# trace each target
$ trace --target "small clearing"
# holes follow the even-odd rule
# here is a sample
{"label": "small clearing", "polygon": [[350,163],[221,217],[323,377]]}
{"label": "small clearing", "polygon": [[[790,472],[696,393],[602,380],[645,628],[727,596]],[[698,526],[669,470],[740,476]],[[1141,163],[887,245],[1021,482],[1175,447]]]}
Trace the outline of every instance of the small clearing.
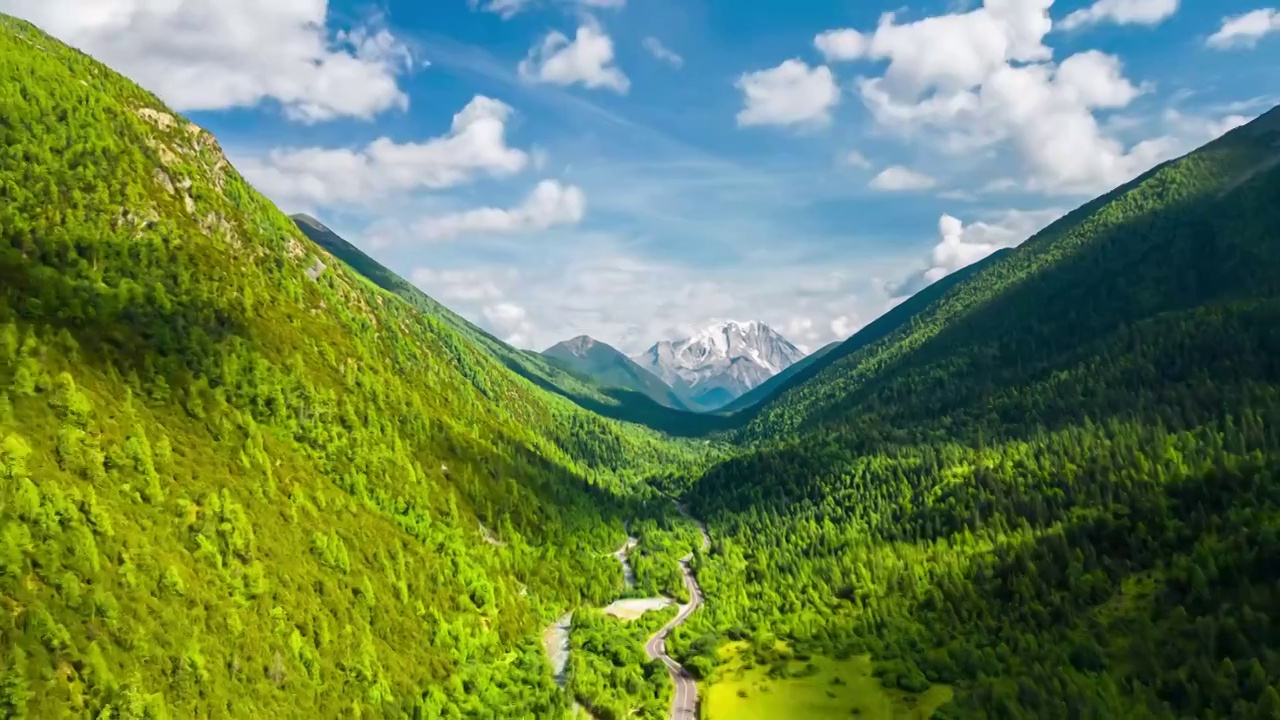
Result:
{"label": "small clearing", "polygon": [[629,621],[637,619],[647,612],[654,610],[658,610],[674,605],[675,601],[669,598],[661,597],[657,598],[624,599],[616,601],[603,608],[603,612],[616,618]]}
{"label": "small clearing", "polygon": [[865,720],[926,720],[940,707],[950,701],[953,691],[946,685],[934,685],[920,694],[885,687],[872,673],[873,665],[868,656],[839,660],[814,656],[806,660],[791,660],[785,663],[786,673],[771,672],[771,667],[753,664],[746,643],[735,641],[721,650],[725,660],[712,684],[705,690],[704,717],[711,720],[819,720],[856,717]]}

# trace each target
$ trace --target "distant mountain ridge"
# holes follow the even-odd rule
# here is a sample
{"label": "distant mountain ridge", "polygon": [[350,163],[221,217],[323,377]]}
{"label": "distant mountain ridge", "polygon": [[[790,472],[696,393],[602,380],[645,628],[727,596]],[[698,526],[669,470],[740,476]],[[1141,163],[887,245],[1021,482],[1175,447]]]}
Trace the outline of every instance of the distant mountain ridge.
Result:
{"label": "distant mountain ridge", "polygon": [[803,359],[806,354],[762,321],[747,322],[727,321],[710,326],[688,338],[675,341],[660,341],[644,353],[630,358],[638,365],[667,383],[692,407],[705,410],[714,410],[722,407]]}
{"label": "distant mountain ridge", "polygon": [[641,367],[621,352],[607,344],[585,335],[558,343],[541,353],[570,372],[578,373],[605,387],[618,387],[639,392],[664,406],[679,410],[688,409],[673,390],[658,377]]}
{"label": "distant mountain ridge", "polygon": [[1005,248],[936,281],[900,303],[867,325],[845,341],[826,346],[723,408],[721,412],[736,412],[750,409],[754,412],[764,410],[766,405],[780,399],[786,392],[803,384],[842,359],[902,328],[957,286],[983,269],[998,262],[1013,251]]}
{"label": "distant mountain ridge", "polygon": [[312,216],[297,213],[290,218],[307,237],[371,282],[407,300],[415,307],[459,333],[470,342],[508,368],[542,388],[567,398],[585,408],[610,418],[642,424],[672,435],[700,435],[708,430],[708,419],[654,400],[646,392],[625,388],[601,388],[597,382],[580,372],[569,372],[562,365],[539,353],[513,348],[443,305],[375,260]]}

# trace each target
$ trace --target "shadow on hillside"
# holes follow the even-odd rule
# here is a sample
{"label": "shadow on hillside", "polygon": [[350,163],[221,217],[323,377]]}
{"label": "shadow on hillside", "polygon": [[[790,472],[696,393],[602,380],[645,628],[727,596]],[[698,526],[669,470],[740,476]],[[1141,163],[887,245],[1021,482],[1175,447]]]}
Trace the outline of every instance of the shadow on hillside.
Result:
{"label": "shadow on hillside", "polygon": [[76,340],[81,357],[125,376],[135,371],[142,378],[162,374],[172,390],[182,390],[200,370],[203,363],[218,353],[218,347],[233,337],[247,337],[247,324],[242,316],[229,308],[168,292],[160,282],[145,286],[126,280],[114,288],[37,262],[12,249],[0,250],[0,275],[5,279],[0,291],[5,307],[21,319],[68,332]]}
{"label": "shadow on hillside", "polygon": [[[964,312],[916,349],[890,362],[844,397],[832,399],[790,434],[794,440],[774,443],[711,468],[691,489],[691,499],[707,492],[729,511],[743,511],[760,502],[787,504],[826,497],[828,479],[846,471],[859,456],[893,454],[895,448],[928,448],[950,443],[973,447],[1031,439],[1065,428],[1115,420],[1162,424],[1171,429],[1191,427],[1246,407],[1258,383],[1280,384],[1280,249],[1273,230],[1280,225],[1280,209],[1269,191],[1280,178],[1280,171],[1273,170],[1223,197],[1210,190],[1177,204],[1122,221],[1065,250],[1047,241],[1023,248],[982,275],[989,278],[1031,264],[1030,275]],[[834,372],[852,373],[871,356],[854,354]]]}
{"label": "shadow on hillside", "polygon": [[[1111,226],[1060,257],[1046,259],[1044,246],[1018,250],[1007,263],[1043,263],[1049,265],[953,321],[911,353],[894,361],[874,378],[809,419],[802,429],[835,428],[853,414],[873,414],[890,427],[907,428],[924,421],[945,438],[967,443],[1020,436],[1082,422],[1133,417],[1153,387],[1138,385],[1101,397],[1057,405],[1050,414],[1036,406],[1051,393],[1064,397],[1097,386],[1097,375],[1136,357],[1159,361],[1158,339],[1134,330],[1144,322],[1156,322],[1169,313],[1186,313],[1187,325],[1215,312],[1201,308],[1242,300],[1280,297],[1280,246],[1270,228],[1280,227],[1280,209],[1268,191],[1280,173],[1271,171],[1268,183],[1254,181],[1223,198],[1207,192]],[[1180,383],[1195,374],[1228,369],[1234,357],[1202,346],[1196,363],[1163,362],[1172,375],[1130,374],[1158,387]],[[1269,353],[1272,337],[1260,332],[1237,340],[1237,348],[1252,355]],[[1131,344],[1137,337],[1154,342],[1150,348],[1134,348]],[[1260,368],[1272,379],[1280,369],[1273,364]],[[1193,338],[1174,349],[1186,351]],[[1061,373],[1076,372],[1065,384]]]}
{"label": "shadow on hillside", "polygon": [[[1280,640],[1280,626],[1248,609],[1274,606],[1274,569],[1280,565],[1280,545],[1259,535],[1250,527],[1280,506],[1275,461],[1265,467],[1216,468],[1161,486],[1151,484],[1127,494],[1125,508],[1076,516],[1082,518],[1024,544],[1005,546],[976,557],[961,581],[935,585],[904,611],[925,633],[902,644],[887,637],[886,655],[912,660],[932,680],[968,686],[958,713],[1002,705],[1030,717],[1070,717],[1068,709],[1096,706],[1100,687],[1097,672],[1115,672],[1128,700],[1145,706],[1152,716],[1173,716],[1165,702],[1189,718],[1214,693],[1229,704],[1239,697],[1237,688],[1220,686],[1218,670],[1224,657],[1243,666]],[[1219,548],[1204,574],[1195,559],[1197,544],[1211,539]]]}

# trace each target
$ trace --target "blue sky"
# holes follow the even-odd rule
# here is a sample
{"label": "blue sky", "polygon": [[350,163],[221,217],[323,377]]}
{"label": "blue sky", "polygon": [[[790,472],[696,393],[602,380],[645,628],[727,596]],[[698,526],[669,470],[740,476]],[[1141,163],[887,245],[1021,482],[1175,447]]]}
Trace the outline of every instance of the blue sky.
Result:
{"label": "blue sky", "polygon": [[222,0],[0,0],[0,10],[23,16],[123,71],[216,134],[238,168],[287,212],[308,211],[435,297],[519,346],[537,349],[584,332],[631,353],[720,319],[762,319],[808,349],[843,338],[922,285],[1004,246],[1016,245],[1059,214],[1170,157],[1186,152],[1280,102],[1280,15],[1257,0],[1009,0],[924,2],[639,0],[458,0],[358,2]]}

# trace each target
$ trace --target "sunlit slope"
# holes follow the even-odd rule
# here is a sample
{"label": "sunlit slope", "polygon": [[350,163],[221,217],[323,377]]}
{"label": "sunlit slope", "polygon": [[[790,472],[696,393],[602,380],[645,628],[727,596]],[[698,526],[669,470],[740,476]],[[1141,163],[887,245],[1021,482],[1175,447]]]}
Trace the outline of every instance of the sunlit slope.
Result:
{"label": "sunlit slope", "polygon": [[960,284],[892,333],[850,354],[766,405],[746,433],[755,445],[696,481],[687,497],[718,541],[698,575],[709,597],[719,598],[674,646],[714,663],[711,639],[773,633],[823,653],[869,653],[888,684],[913,692],[938,682],[954,687],[955,697],[935,715],[961,718],[1180,717],[1269,717],[1280,709],[1280,629],[1268,611],[1280,602],[1273,577],[1280,557],[1280,135],[1280,110],[1276,111],[1081,208]]}
{"label": "sunlit slope", "polygon": [[687,459],[687,451],[646,430],[605,420],[524,380],[448,326],[333,261],[230,168],[213,138],[125,79],[18,20],[0,20],[0,362],[0,715],[122,717],[329,717],[343,716],[508,717],[514,707],[531,717],[558,713],[564,706],[537,645],[542,620],[581,600],[603,603],[621,586],[615,562],[601,551],[622,541],[620,505],[641,487],[636,479]]}
{"label": "sunlit slope", "polygon": [[[1280,151],[1280,109],[1190,155],[1165,165],[1060,220],[998,262],[992,263],[941,302],[877,343],[847,357],[760,413],[754,430],[764,435],[848,421],[853,414],[888,427],[920,426],[917,421],[971,435],[980,428],[999,432],[1001,422],[1018,424],[1041,409],[1027,404],[1026,394],[1006,391],[1015,386],[1098,380],[1077,373],[1070,379],[1054,375],[1101,355],[1120,359],[1124,337],[1148,325],[1174,322],[1173,314],[1182,314],[1188,325],[1179,334],[1194,334],[1199,310],[1216,307],[1233,314],[1275,297],[1280,284],[1280,249],[1274,239],[1275,180]],[[1168,376],[1147,376],[1150,384],[1168,385]],[[1231,358],[1228,344],[1219,355],[1224,363]]]}
{"label": "sunlit slope", "polygon": [[[787,391],[804,384],[830,366],[909,325],[918,316],[944,297],[955,287],[982,269],[1002,259],[1010,251],[1000,250],[985,258],[936,281],[894,307],[843,342],[825,347],[761,385],[724,408],[728,411],[745,410],[770,401],[778,401]],[[744,418],[750,413],[743,413]]]}
{"label": "sunlit slope", "polygon": [[664,433],[681,436],[702,436],[722,426],[720,421],[663,405],[642,391],[618,387],[605,387],[589,378],[569,372],[537,353],[516,349],[467,321],[379,263],[352,244],[309,216],[296,215],[292,218],[306,235],[338,259],[379,286],[401,297],[420,311],[448,326],[471,344],[510,370],[543,389],[571,400],[581,407],[609,418],[644,425]]}

